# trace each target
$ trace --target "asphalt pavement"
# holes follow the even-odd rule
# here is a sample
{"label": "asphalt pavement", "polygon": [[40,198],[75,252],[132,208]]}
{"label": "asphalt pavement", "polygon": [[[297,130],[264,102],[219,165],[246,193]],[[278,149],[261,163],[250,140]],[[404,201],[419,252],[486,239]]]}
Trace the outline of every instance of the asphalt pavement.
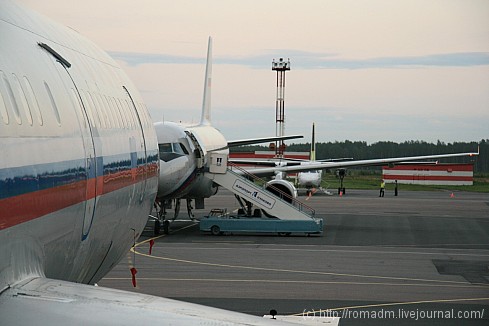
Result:
{"label": "asphalt pavement", "polygon": [[[214,236],[200,232],[196,221],[189,220],[185,213],[170,225],[170,234],[154,237],[150,225],[139,240],[135,254],[131,253],[102,280],[98,285],[160,296],[258,315],[265,315],[273,308],[281,314],[296,314],[310,319],[332,316],[342,317],[339,325],[485,325],[489,324],[489,195],[480,193],[440,191],[435,192],[401,191],[398,197],[386,190],[385,197],[379,199],[377,191],[348,190],[343,196],[318,194],[300,199],[315,210],[316,216],[324,218],[324,233],[320,236],[293,235],[289,236],[247,234]],[[195,211],[199,219],[213,208],[227,208],[229,212],[239,206],[233,194],[223,189],[215,196],[206,200],[206,209]],[[137,288],[132,287],[130,270],[134,265],[137,269]],[[154,239],[151,256],[149,239]]]}

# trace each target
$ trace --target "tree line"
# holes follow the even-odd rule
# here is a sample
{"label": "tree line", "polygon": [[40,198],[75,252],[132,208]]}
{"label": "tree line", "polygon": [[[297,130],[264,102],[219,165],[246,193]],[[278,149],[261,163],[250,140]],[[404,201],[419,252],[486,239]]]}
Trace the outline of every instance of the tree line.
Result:
{"label": "tree line", "polygon": [[[430,143],[423,141],[407,141],[399,143],[388,141],[380,141],[375,143],[369,144],[363,141],[351,141],[347,140],[343,141],[316,143],[316,159],[348,158],[352,158],[356,160],[365,159],[426,155],[456,153],[461,152],[476,152],[479,146],[481,154],[477,157],[461,157],[441,159],[439,163],[474,163],[474,172],[481,173],[489,173],[489,139],[484,139],[479,142],[461,142],[447,143],[439,141],[436,143]],[[306,152],[310,151],[310,143],[295,143],[287,145],[286,151],[295,152]],[[241,147],[232,148],[231,152],[247,152],[268,150],[267,146],[245,146]]]}

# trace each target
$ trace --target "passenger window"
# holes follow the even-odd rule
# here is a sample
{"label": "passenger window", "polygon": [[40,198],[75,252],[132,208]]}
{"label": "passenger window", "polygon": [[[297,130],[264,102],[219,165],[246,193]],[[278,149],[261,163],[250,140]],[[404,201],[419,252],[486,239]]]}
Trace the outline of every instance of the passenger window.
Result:
{"label": "passenger window", "polygon": [[1,91],[0,89],[0,114],[2,115],[2,119],[4,123],[5,124],[9,124],[9,118],[5,102],[4,101]]}
{"label": "passenger window", "polygon": [[128,126],[124,112],[122,108],[122,106],[118,99],[114,98],[113,97],[114,104],[115,102],[116,109],[119,113],[121,118],[122,124],[123,127],[127,129],[128,127]]}
{"label": "passenger window", "polygon": [[21,126],[22,122],[20,115],[19,109],[16,101],[9,81],[6,75],[2,72],[1,73],[3,82],[4,82],[7,93],[16,122]]}
{"label": "passenger window", "polygon": [[131,127],[131,128],[135,128],[136,124],[136,118],[134,114],[134,109],[130,103],[126,100],[123,100],[123,102],[127,109],[128,114]]}
{"label": "passenger window", "polygon": [[87,118],[80,102],[79,96],[78,96],[76,92],[72,87],[71,91],[73,100],[75,106],[79,112],[82,122],[83,128],[87,128],[87,124],[86,122]]}
{"label": "passenger window", "polygon": [[109,108],[114,120],[114,124],[117,128],[121,128],[121,123],[119,114],[116,109],[114,103],[113,103],[111,98],[104,95],[103,94],[103,99],[106,103],[108,108]]}
{"label": "passenger window", "polygon": [[26,76],[24,76],[23,79],[25,87],[27,91],[28,96],[28,100],[31,104],[30,106],[34,111],[36,115],[39,125],[42,126],[43,124],[43,120],[42,115],[37,99],[30,83]]}
{"label": "passenger window", "polygon": [[102,127],[101,118],[98,111],[92,96],[90,92],[88,90],[87,92],[87,97],[90,107],[91,107],[94,118],[94,124],[99,128],[101,128]]}
{"label": "passenger window", "polygon": [[24,112],[26,116],[28,124],[32,126],[33,123],[32,116],[29,105],[28,105],[26,96],[22,88],[19,80],[15,74],[12,74],[14,84],[17,89],[18,97],[20,100],[20,102],[24,109]]}
{"label": "passenger window", "polygon": [[59,111],[56,104],[55,100],[49,86],[45,81],[44,84],[48,95],[49,96],[52,108],[55,115],[56,121],[57,119],[58,126],[61,126]]}
{"label": "passenger window", "polygon": [[95,106],[101,120],[103,128],[110,128],[110,123],[108,113],[106,108],[104,107],[99,94],[95,93],[94,93],[92,97],[94,101]]}
{"label": "passenger window", "polygon": [[94,116],[90,105],[87,98],[87,94],[83,91],[80,91],[80,94],[82,98],[82,101],[84,104],[85,109],[88,115],[90,123],[91,124],[93,125],[95,123],[94,118]]}
{"label": "passenger window", "polygon": [[131,121],[130,123],[129,118],[127,115],[127,109],[124,105],[124,102],[119,99],[116,99],[117,105],[121,111],[122,119],[124,120],[124,124],[126,127],[126,129],[130,129],[131,127]]}
{"label": "passenger window", "polygon": [[121,125],[122,127],[127,129],[127,123],[126,123],[124,115],[119,103],[116,98],[112,98],[114,97],[111,98],[114,104],[115,109],[117,112],[119,116],[121,123]]}

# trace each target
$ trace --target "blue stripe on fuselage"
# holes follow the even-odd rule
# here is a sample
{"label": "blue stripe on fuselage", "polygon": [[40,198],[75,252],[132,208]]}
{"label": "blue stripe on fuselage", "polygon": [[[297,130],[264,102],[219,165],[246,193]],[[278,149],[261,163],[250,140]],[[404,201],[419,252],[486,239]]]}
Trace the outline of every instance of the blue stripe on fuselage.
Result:
{"label": "blue stripe on fuselage", "polygon": [[[87,179],[87,171],[85,165],[85,159],[78,159],[59,162],[47,163],[18,167],[4,168],[0,170],[0,199],[3,199],[28,193],[65,185],[106,175],[130,170],[139,166],[144,166],[145,162],[144,158],[138,157],[136,153],[123,154],[92,158],[90,162],[92,167],[96,165],[96,169],[91,169]],[[158,155],[156,149],[151,156],[150,152],[147,161],[148,164],[154,164],[158,162]]]}

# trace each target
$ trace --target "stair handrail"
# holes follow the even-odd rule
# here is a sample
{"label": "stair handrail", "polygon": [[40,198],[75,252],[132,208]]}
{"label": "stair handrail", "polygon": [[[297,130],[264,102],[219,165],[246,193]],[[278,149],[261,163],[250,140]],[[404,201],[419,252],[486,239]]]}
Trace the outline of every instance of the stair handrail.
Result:
{"label": "stair handrail", "polygon": [[[270,191],[264,187],[263,189],[273,195],[278,197],[288,204],[296,208],[300,211],[313,217],[315,216],[315,211],[314,209],[295,198],[294,198],[287,193],[272,185],[268,185],[267,187],[277,192],[275,193]],[[262,182],[265,185],[267,181],[253,174],[234,163],[228,161],[228,170],[232,171],[234,169],[238,170],[245,176],[254,181]],[[284,199],[287,198],[290,202]]]}

